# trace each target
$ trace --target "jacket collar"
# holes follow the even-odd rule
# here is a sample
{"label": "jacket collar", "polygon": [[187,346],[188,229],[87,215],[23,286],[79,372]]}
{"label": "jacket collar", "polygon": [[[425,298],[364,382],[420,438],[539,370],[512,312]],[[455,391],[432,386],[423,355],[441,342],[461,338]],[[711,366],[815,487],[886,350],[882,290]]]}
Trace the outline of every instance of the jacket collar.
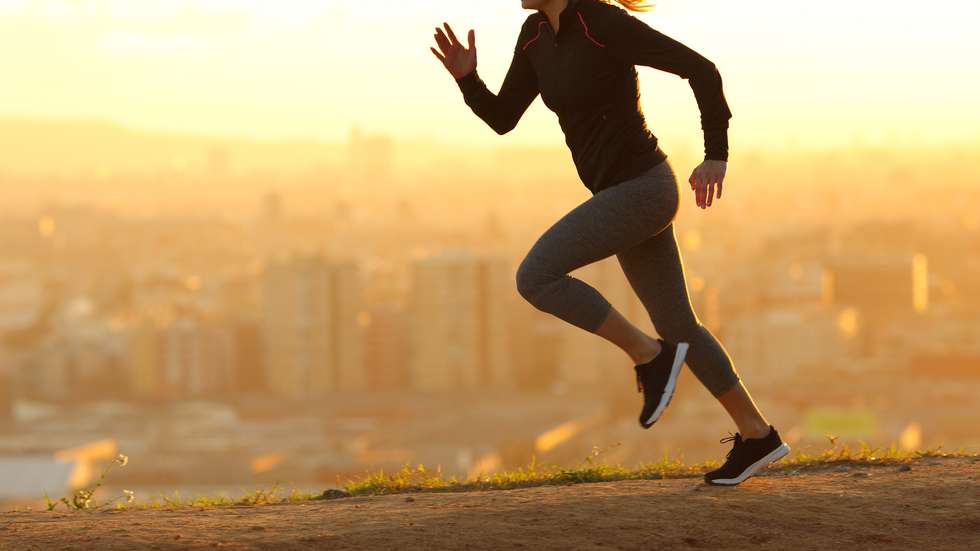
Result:
{"label": "jacket collar", "polygon": [[[559,22],[563,21],[565,18],[570,16],[572,12],[577,6],[581,0],[569,0],[566,6],[559,15]],[[537,10],[538,13],[541,20],[547,20],[547,16],[543,10]]]}

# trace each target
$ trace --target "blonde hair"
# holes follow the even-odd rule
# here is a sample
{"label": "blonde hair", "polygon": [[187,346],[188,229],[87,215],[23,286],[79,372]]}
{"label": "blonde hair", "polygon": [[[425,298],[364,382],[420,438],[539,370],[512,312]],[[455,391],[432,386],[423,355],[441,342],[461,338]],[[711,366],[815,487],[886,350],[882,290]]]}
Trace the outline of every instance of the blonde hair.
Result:
{"label": "blonde hair", "polygon": [[[614,0],[625,8],[632,11],[647,11],[656,5],[654,4],[644,4],[639,0]],[[609,3],[609,0],[601,0],[608,3]]]}

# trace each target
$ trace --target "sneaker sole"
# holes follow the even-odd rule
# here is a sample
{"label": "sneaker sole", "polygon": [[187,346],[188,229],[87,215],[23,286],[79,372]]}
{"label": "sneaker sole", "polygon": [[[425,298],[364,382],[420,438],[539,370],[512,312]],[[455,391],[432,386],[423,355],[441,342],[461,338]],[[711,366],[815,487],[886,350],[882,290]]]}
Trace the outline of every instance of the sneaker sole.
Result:
{"label": "sneaker sole", "polygon": [[677,344],[675,355],[668,381],[658,406],[647,420],[640,425],[644,428],[649,428],[656,422],[661,414],[669,404],[676,386],[676,382],[680,369],[683,364],[689,345],[687,342],[681,342]]}
{"label": "sneaker sole", "polygon": [[784,442],[782,445],[752,464],[747,468],[738,476],[734,478],[722,479],[706,480],[709,484],[722,485],[737,485],[753,475],[758,471],[765,467],[770,463],[779,459],[786,455],[790,450],[790,446]]}

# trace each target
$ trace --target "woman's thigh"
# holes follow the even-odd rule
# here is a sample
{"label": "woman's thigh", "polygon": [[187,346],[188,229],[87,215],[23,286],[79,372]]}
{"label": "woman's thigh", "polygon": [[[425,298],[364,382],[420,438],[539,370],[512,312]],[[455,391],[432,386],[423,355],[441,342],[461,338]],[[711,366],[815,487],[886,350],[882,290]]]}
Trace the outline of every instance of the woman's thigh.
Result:
{"label": "woman's thigh", "polygon": [[679,186],[670,165],[665,161],[638,176],[602,190],[571,210],[545,231],[532,246],[523,263],[547,267],[548,271],[557,274],[566,274],[578,268],[631,248],[662,231],[672,223],[679,208]]}

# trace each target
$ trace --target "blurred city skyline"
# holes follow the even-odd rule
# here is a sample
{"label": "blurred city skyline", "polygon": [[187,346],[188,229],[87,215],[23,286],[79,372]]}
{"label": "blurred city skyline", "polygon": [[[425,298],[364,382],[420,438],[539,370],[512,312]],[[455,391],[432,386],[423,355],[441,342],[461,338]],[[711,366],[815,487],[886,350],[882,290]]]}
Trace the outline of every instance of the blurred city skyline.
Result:
{"label": "blurred city skyline", "polygon": [[[287,480],[316,489],[362,471],[420,462],[464,475],[539,461],[569,464],[602,447],[607,461],[633,463],[669,454],[696,461],[722,456],[718,438],[734,427],[719,403],[684,369],[669,412],[653,431],[638,430],[639,402],[628,356],[609,343],[535,309],[517,295],[515,269],[541,232],[588,197],[553,115],[537,100],[513,133],[501,138],[472,114],[446,71],[428,50],[433,26],[448,20],[460,36],[476,27],[482,75],[497,92],[525,13],[516,0],[479,2],[0,0],[0,73],[0,316],[0,503],[38,502],[41,490],[54,494],[83,486],[120,451],[132,459],[111,481],[144,492]],[[906,449],[980,447],[973,420],[980,375],[980,191],[974,178],[980,167],[980,73],[961,68],[980,51],[971,27],[980,11],[971,4],[941,1],[922,8],[907,2],[747,3],[674,0],[637,16],[717,62],[734,115],[723,198],[700,210],[685,179],[704,156],[696,103],[685,80],[640,67],[643,108],[680,181],[682,194],[675,226],[694,310],[725,346],[758,404],[795,450],[820,449],[829,436]],[[642,330],[657,333],[614,259],[607,258],[572,273],[593,285]]]}
{"label": "blurred city skyline", "polygon": [[[329,150],[187,141],[110,129],[31,125],[33,146],[17,150],[19,161],[55,159],[56,174],[0,172],[7,199],[0,215],[0,430],[8,477],[29,467],[39,478],[12,485],[19,491],[85,483],[98,465],[119,451],[131,456],[131,466],[112,477],[144,494],[152,488],[216,490],[275,477],[314,487],[369,469],[419,462],[462,474],[524,464],[534,452],[541,461],[572,462],[599,446],[609,461],[630,463],[667,453],[698,461],[717,456],[717,436],[731,426],[722,409],[685,369],[671,412],[654,434],[639,430],[634,421],[638,402],[626,355],[604,341],[534,309],[516,295],[515,266],[543,230],[588,195],[560,148],[450,146],[435,152],[352,129],[346,142]],[[978,192],[970,177],[980,161],[970,148],[893,149],[851,148],[785,155],[754,151],[730,173],[724,197],[708,210],[697,209],[686,186],[676,225],[692,300],[701,320],[719,336],[761,407],[796,449],[820,448],[827,434],[914,449],[922,446],[977,447],[970,412],[980,371],[980,286]],[[656,331],[613,258],[572,272],[600,290],[632,321],[652,336]],[[82,168],[75,146],[128,167],[118,172]],[[258,170],[241,166],[278,156],[307,157],[302,168]],[[677,152],[670,162],[690,167],[698,157]],[[71,468],[51,458],[75,457]]]}

